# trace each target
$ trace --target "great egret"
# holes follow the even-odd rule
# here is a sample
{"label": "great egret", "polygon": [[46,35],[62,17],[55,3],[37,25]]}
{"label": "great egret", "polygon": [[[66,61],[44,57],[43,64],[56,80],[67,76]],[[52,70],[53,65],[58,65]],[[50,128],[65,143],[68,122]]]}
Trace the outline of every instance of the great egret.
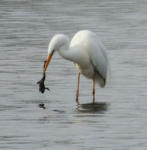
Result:
{"label": "great egret", "polygon": [[54,53],[55,52],[57,51],[63,58],[68,60],[74,62],[75,65],[79,72],[78,74],[78,78],[76,96],[76,102],[78,103],[79,92],[80,74],[82,74],[86,77],[93,80],[93,87],[92,91],[93,99],[93,104],[95,101],[95,83],[99,83],[100,87],[104,87],[106,85],[108,69],[108,61],[104,46],[103,45],[96,35],[96,34],[90,31],[86,30],[82,30],[77,32],[74,36],[71,41],[69,39],[67,35],[61,34],[54,35],[49,44],[48,49],[48,55],[44,69],[44,73],[46,72],[48,65],[49,64]]}

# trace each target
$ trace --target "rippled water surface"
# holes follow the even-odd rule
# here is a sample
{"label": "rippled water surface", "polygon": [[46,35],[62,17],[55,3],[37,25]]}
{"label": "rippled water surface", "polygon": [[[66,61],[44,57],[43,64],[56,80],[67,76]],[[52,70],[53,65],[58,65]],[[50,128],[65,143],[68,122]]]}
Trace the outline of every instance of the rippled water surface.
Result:
{"label": "rippled water surface", "polygon": [[[53,150],[142,150],[147,150],[147,60],[147,0],[89,0],[65,0],[61,1],[57,0],[52,1],[44,0],[1,0],[0,3],[0,149],[5,150],[11,149],[28,150],[44,150],[48,149]],[[48,69],[47,73],[46,86],[50,87],[50,92],[47,91],[43,94],[39,93],[36,83],[41,77],[43,61],[46,59],[48,43],[52,36],[57,33],[64,33],[72,37],[75,32],[82,29],[88,29],[97,33],[105,45],[110,62],[111,68],[111,83],[104,89],[96,88],[96,105],[91,105],[92,99],[91,92],[92,82],[81,76],[80,95],[80,101],[81,105],[77,106],[75,102],[75,97],[77,77],[77,71],[72,63],[62,59],[58,54],[55,55]],[[46,110],[38,107],[39,103],[45,103]]]}

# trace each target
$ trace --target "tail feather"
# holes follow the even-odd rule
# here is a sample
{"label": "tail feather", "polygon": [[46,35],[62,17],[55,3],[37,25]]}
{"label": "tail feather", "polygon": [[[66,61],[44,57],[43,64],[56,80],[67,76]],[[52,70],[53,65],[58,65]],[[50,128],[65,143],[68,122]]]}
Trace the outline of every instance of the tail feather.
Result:
{"label": "tail feather", "polygon": [[104,88],[106,84],[106,79],[103,78],[98,74],[95,76],[96,82],[97,83],[101,86],[100,87]]}

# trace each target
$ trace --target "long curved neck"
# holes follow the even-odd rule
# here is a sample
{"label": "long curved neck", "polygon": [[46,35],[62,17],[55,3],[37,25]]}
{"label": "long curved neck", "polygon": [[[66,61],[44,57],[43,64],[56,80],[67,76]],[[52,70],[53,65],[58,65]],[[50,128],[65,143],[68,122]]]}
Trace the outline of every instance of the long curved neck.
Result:
{"label": "long curved neck", "polygon": [[60,47],[58,51],[59,55],[60,55],[65,59],[72,61],[73,61],[72,57],[72,53],[69,46],[69,43],[65,44],[64,46]]}

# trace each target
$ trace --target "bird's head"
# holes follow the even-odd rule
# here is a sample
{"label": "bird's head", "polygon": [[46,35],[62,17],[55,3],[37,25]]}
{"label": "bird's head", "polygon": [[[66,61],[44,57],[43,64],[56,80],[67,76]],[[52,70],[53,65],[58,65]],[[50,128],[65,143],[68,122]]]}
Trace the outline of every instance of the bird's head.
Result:
{"label": "bird's head", "polygon": [[56,36],[55,34],[49,43],[48,48],[48,55],[45,66],[44,67],[44,73],[45,73],[49,64],[54,53],[54,52],[64,50],[67,45],[68,47],[69,41],[69,40],[67,36],[63,34],[57,34]]}

